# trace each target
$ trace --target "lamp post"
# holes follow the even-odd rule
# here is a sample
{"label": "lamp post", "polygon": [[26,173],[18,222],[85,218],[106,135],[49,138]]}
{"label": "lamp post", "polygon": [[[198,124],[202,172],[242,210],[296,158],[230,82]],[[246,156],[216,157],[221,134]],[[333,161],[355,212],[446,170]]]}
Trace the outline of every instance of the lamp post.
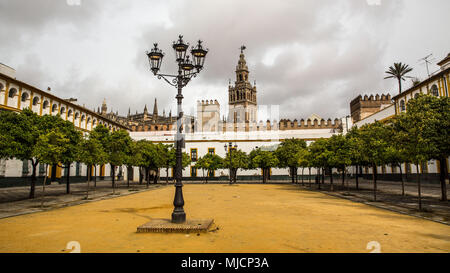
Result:
{"label": "lamp post", "polygon": [[[229,151],[230,157],[230,162],[229,175],[230,183],[229,183],[231,186],[232,182],[232,151],[233,149],[232,142],[229,142],[227,147],[226,143],[224,146],[225,152]],[[237,149],[237,144],[235,144],[234,147],[234,149]]]}
{"label": "lamp post", "polygon": [[183,115],[182,108],[182,98],[183,100],[182,90],[189,82],[194,77],[203,69],[205,57],[209,50],[203,48],[201,39],[199,40],[197,46],[191,48],[192,61],[190,60],[190,56],[186,54],[189,44],[183,41],[183,36],[179,35],[178,41],[174,41],[172,46],[176,55],[176,61],[178,65],[178,74],[175,75],[163,74],[158,73],[164,54],[158,47],[156,42],[150,52],[146,52],[152,72],[159,79],[163,79],[172,86],[176,87],[178,92],[176,96],[177,102],[177,129],[175,142],[176,152],[175,178],[176,180],[175,187],[174,208],[171,219],[173,223],[182,223],[186,221],[186,215],[183,208],[184,204],[182,189],[182,147],[184,147],[184,136],[182,133],[182,124],[181,124]]}

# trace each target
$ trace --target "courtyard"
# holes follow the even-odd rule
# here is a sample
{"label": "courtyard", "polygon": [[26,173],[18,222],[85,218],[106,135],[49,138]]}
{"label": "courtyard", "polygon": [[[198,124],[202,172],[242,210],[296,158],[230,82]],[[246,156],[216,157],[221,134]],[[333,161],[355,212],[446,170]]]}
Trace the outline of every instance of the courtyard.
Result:
{"label": "courtyard", "polygon": [[223,252],[254,252],[258,253],[273,252],[341,252],[368,253],[367,244],[374,241],[379,243],[381,252],[442,252],[446,253],[450,251],[450,226],[385,210],[316,192],[303,190],[297,185],[282,184],[278,185],[246,184],[231,185],[211,184],[186,184],[183,189],[186,203],[185,208],[188,219],[214,218],[214,224],[207,233],[171,234],[150,233],[144,234],[136,234],[136,228],[154,218],[169,218],[173,208],[173,186],[163,186],[152,190],[119,197],[36,213],[0,219],[0,252],[43,252],[58,253],[71,252],[66,247],[69,242],[75,241],[80,244],[81,252],[154,252],[196,252],[200,253]]}

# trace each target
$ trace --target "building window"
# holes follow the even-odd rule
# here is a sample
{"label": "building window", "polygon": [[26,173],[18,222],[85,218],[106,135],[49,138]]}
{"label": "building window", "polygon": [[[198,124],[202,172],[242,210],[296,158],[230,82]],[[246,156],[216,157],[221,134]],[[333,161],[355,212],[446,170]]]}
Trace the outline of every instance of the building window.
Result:
{"label": "building window", "polygon": [[215,148],[208,148],[208,152],[209,154],[214,155],[215,153]]}
{"label": "building window", "polygon": [[197,177],[197,168],[196,168],[193,166],[191,166],[191,177]]}
{"label": "building window", "polygon": [[402,99],[400,102],[400,109],[402,112],[406,110],[405,103],[404,99],[403,101]]}
{"label": "building window", "polygon": [[433,85],[431,88],[431,94],[434,96],[438,97],[439,95],[439,93],[437,85]]}
{"label": "building window", "polygon": [[57,111],[57,107],[58,107],[55,103],[52,107],[51,111],[52,113],[56,111]]}
{"label": "building window", "polygon": [[49,107],[49,102],[48,101],[44,101],[43,105],[43,109],[45,109]]}
{"label": "building window", "polygon": [[34,97],[33,100],[32,104],[34,105],[32,106],[36,106],[39,102],[39,97]]}
{"label": "building window", "polygon": [[192,162],[196,162],[197,160],[198,155],[197,150],[197,148],[191,148],[191,160]]}
{"label": "building window", "polygon": [[23,93],[21,99],[22,102],[25,102],[28,98],[29,97],[28,93]]}
{"label": "building window", "polygon": [[18,89],[12,88],[11,88],[9,92],[9,96],[10,98],[14,98],[15,94],[16,96],[17,90]]}

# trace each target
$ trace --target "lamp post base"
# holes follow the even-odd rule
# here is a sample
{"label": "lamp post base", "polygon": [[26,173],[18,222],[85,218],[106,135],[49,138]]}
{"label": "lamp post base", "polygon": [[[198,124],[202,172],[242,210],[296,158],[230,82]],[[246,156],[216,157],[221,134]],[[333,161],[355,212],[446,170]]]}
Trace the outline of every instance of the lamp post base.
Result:
{"label": "lamp post base", "polygon": [[137,228],[137,233],[185,233],[196,232],[194,233],[203,232],[207,232],[211,228],[213,228],[213,219],[198,219],[188,220],[182,223],[174,223],[167,219],[152,219],[151,221],[142,225]]}
{"label": "lamp post base", "polygon": [[173,212],[172,215],[171,222],[174,223],[182,223],[186,222],[186,215],[184,211],[180,212]]}

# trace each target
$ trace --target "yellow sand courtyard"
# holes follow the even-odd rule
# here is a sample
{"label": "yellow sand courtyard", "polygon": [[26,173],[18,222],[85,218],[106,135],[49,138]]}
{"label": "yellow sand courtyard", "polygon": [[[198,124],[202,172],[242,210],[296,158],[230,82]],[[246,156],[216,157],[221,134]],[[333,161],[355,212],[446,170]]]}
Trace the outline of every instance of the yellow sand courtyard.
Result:
{"label": "yellow sand courtyard", "polygon": [[172,203],[174,191],[173,186],[162,187],[158,189],[126,196],[43,212],[2,219],[0,221],[0,252],[54,252],[59,253],[70,252],[66,247],[69,241],[79,242],[82,252],[257,252],[371,252],[365,248],[368,243],[374,241],[379,243],[382,252],[450,252],[450,226],[396,213],[310,191],[301,190],[297,185],[184,185],[185,209],[189,219],[198,219],[213,218],[215,223],[210,232],[204,233],[176,234],[136,233],[136,228],[154,218],[170,218],[173,207]]}

